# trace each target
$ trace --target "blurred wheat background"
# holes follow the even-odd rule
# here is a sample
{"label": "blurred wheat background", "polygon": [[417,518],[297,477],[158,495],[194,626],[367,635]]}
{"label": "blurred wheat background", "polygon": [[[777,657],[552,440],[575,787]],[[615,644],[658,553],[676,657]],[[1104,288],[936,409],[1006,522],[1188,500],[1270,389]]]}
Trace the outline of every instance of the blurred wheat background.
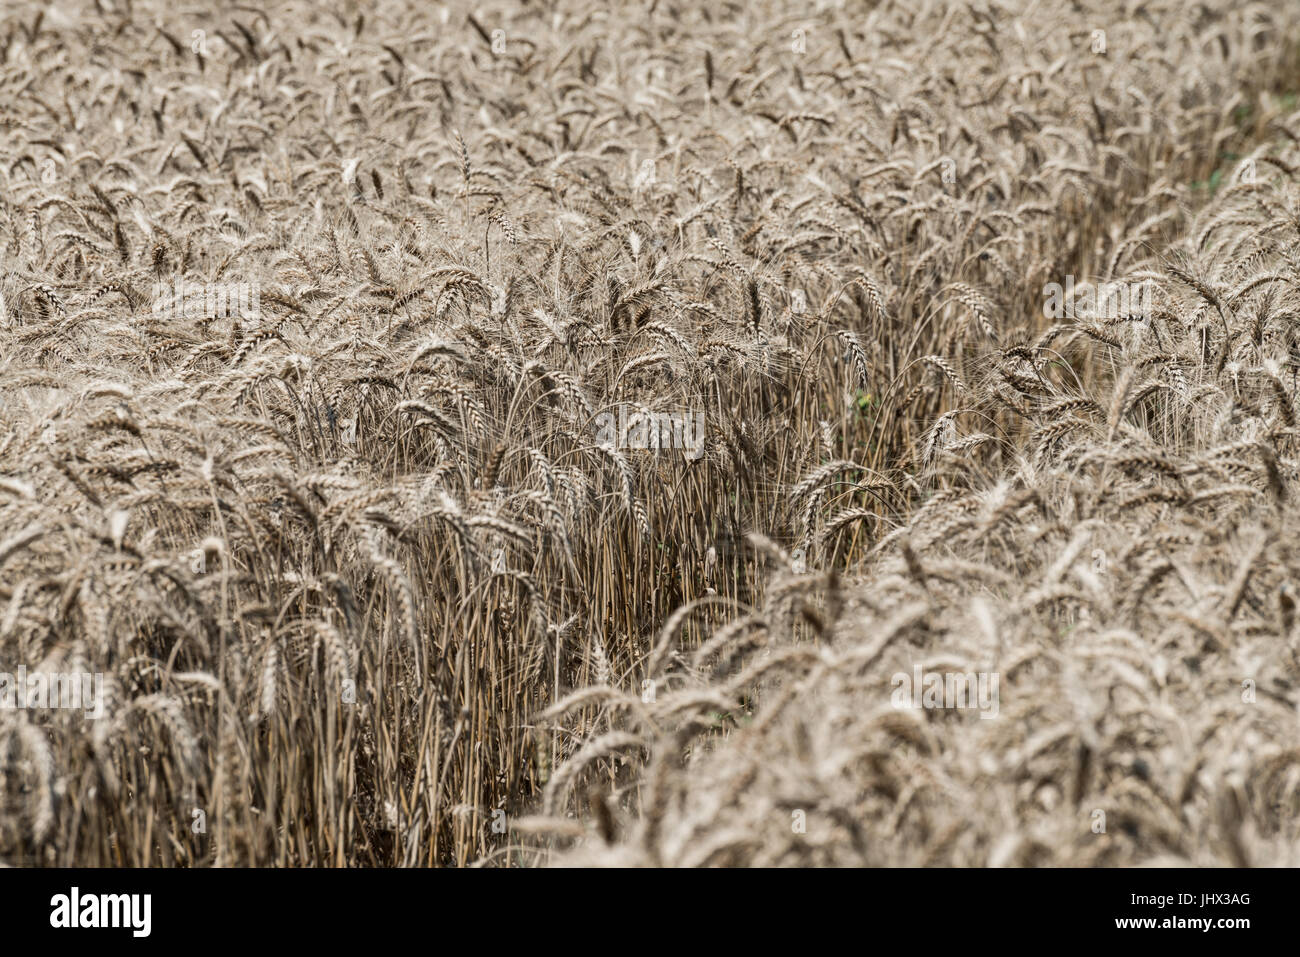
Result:
{"label": "blurred wheat background", "polygon": [[[0,20],[0,668],[104,674],[105,715],[0,708],[0,863],[52,865],[1055,865],[1300,863],[1296,367],[1300,359],[1300,8],[1289,2],[843,2],[186,3],[8,2]],[[890,676],[916,668],[1000,675],[999,716],[893,707]],[[619,409],[703,414],[705,454],[607,446],[592,423]],[[1044,317],[1044,286],[1071,277],[1151,285],[1150,315]],[[258,316],[186,316],[159,310],[157,288],[181,282],[255,287]]]}

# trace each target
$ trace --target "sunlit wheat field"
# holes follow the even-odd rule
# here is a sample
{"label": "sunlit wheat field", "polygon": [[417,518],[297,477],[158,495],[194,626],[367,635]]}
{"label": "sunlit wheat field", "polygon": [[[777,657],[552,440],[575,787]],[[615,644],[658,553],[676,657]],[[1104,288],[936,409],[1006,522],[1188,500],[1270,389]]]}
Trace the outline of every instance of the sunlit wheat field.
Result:
{"label": "sunlit wheat field", "polygon": [[0,9],[0,864],[53,866],[961,866],[1300,865],[1300,425],[1300,5],[1284,0],[979,0],[429,2],[58,0]]}

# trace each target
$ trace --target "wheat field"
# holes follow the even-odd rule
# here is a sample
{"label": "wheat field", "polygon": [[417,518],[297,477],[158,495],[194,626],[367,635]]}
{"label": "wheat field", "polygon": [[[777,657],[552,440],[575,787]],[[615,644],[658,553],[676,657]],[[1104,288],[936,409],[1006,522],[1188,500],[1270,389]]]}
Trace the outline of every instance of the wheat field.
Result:
{"label": "wheat field", "polygon": [[[1300,7],[1285,0],[1120,0],[636,3],[60,0],[6,3],[0,15],[0,864],[50,866],[941,866],[1300,865],[1300,548],[1300,425]],[[33,675],[71,677],[94,695],[73,708],[30,699]],[[1073,295],[1087,283],[1123,291],[1122,299]],[[1053,316],[1049,288],[1074,296]]]}

